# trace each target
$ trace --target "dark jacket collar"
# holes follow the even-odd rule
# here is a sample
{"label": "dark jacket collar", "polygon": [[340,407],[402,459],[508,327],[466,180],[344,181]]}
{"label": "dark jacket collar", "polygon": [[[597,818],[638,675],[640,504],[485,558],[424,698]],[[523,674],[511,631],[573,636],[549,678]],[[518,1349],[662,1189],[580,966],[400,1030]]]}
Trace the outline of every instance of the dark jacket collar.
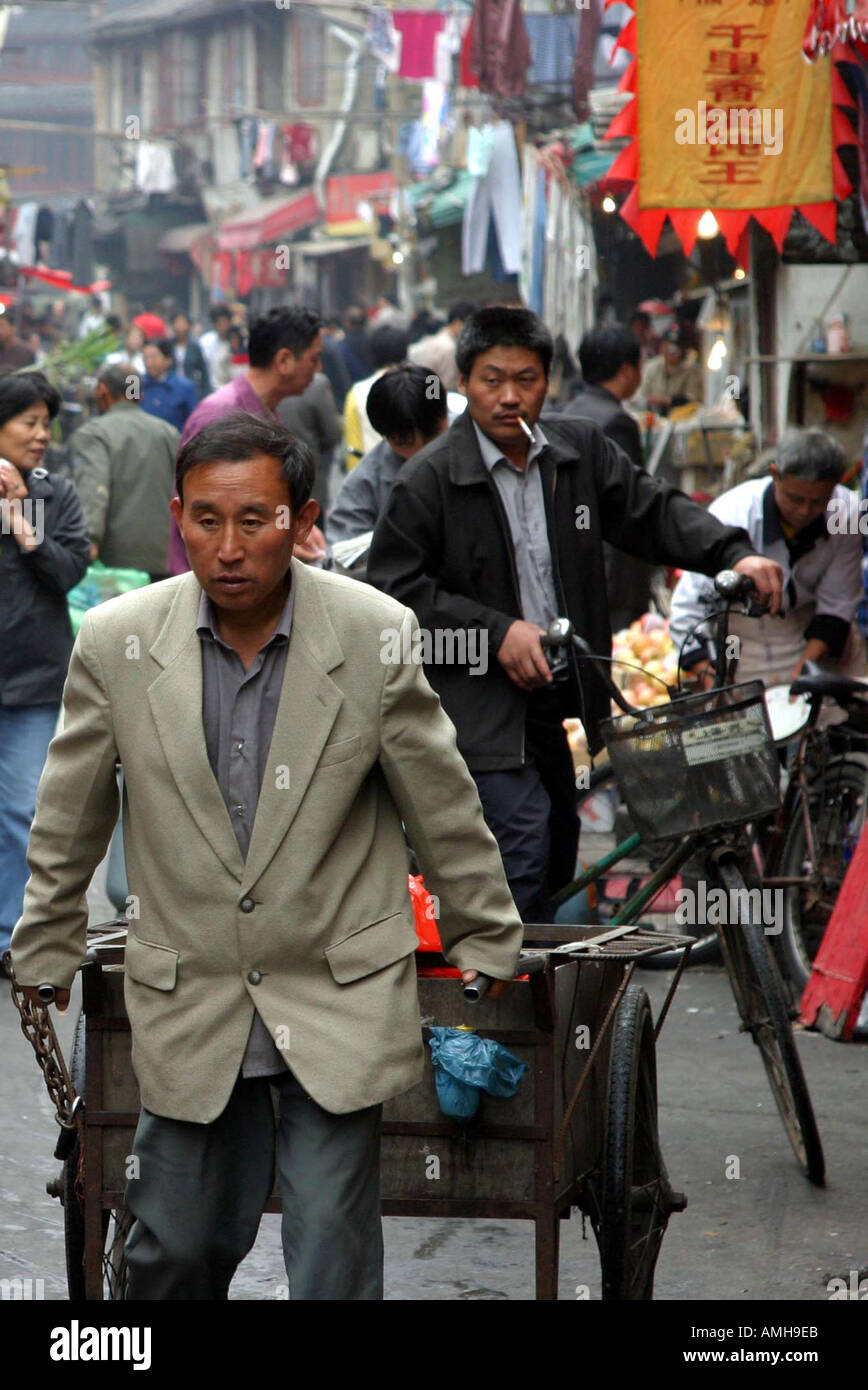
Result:
{"label": "dark jacket collar", "polygon": [[[449,477],[451,482],[458,485],[486,482],[490,476],[481,455],[469,408],[455,419],[446,436],[449,450]],[[549,442],[539,455],[540,467],[550,463],[557,466],[576,456],[552,438],[551,427],[557,424],[558,417],[542,415],[539,423]]]}

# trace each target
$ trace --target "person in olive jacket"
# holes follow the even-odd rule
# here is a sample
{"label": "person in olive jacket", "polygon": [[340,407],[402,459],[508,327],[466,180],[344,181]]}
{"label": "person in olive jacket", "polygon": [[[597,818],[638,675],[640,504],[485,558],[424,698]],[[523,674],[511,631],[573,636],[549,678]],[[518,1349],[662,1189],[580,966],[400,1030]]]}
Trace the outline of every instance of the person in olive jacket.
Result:
{"label": "person in olive jacket", "polygon": [[774,613],[780,608],[781,568],[757,555],[746,531],[722,525],[680,491],[646,475],[591,421],[551,415],[538,422],[547,391],[554,342],[542,322],[528,310],[489,306],[467,319],[457,345],[456,362],[469,407],[446,432],[402,466],[373,536],[366,579],[412,609],[429,638],[403,659],[420,659],[457,731],[458,743],[477,785],[486,819],[498,842],[513,895],[525,921],[550,921],[548,897],[573,878],[578,839],[574,772],[562,720],[578,714],[585,726],[592,752],[600,748],[599,722],[609,714],[609,695],[587,662],[579,664],[572,649],[550,668],[539,638],[556,616],[569,618],[594,652],[611,652],[603,541],[654,563],[674,565],[711,575],[728,566],[750,576]]}
{"label": "person in olive jacket", "polygon": [[0,952],[8,947],[13,927],[21,913],[27,875],[26,850],[39,779],[58,719],[62,691],[73,642],[66,595],[84,576],[88,564],[89,542],[84,516],[75,488],[69,480],[49,474],[40,466],[50,438],[50,422],[57,414],[62,400],[43,373],[26,372],[0,376]]}

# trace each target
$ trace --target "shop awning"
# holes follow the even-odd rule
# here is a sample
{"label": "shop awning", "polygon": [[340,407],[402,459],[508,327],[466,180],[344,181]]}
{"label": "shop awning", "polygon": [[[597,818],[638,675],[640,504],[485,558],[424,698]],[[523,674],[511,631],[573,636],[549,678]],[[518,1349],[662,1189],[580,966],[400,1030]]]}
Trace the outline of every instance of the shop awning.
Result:
{"label": "shop awning", "polygon": [[300,241],[292,243],[292,249],[306,256],[317,257],[371,247],[371,235],[362,236],[342,239],[332,238],[325,240],[308,240]]}
{"label": "shop awning", "polygon": [[408,196],[417,214],[424,217],[426,222],[435,228],[441,228],[462,222],[464,208],[469,194],[471,183],[471,175],[465,170],[459,170],[452,182],[445,188],[435,187],[430,179],[407,188]]}
{"label": "shop awning", "polygon": [[221,251],[248,251],[272,244],[320,220],[321,212],[317,196],[311,188],[290,198],[282,196],[262,200],[256,209],[243,217],[224,223],[217,236],[217,248]]}

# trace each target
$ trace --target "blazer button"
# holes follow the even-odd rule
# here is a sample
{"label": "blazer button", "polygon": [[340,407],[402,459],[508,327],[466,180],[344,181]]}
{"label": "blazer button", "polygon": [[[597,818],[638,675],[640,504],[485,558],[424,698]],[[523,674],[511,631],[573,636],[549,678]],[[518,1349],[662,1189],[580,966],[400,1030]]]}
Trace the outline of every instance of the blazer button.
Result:
{"label": "blazer button", "polygon": [[263,978],[262,973],[257,970],[253,970],[248,973],[248,982],[252,985],[258,985]]}
{"label": "blazer button", "polygon": [[239,903],[240,910],[245,913],[250,913],[254,911],[256,905],[254,900],[250,896],[245,896]]}

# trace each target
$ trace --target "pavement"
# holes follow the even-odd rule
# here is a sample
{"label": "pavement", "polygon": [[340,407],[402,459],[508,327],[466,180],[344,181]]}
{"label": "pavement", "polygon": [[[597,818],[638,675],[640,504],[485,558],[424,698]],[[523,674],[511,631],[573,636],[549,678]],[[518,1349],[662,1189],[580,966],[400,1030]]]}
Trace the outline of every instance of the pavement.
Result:
{"label": "pavement", "polygon": [[[783,1132],[758,1054],[750,1039],[739,1032],[734,1002],[722,968],[692,968],[682,979],[658,1046],[661,1141],[672,1185],[688,1194],[688,1211],[673,1215],[658,1262],[655,1298],[662,1300],[827,1301],[829,1279],[868,1267],[868,1173],[864,1158],[865,1097],[868,1092],[868,1046],[859,1043],[841,1044],[801,1031],[798,1042],[826,1150],[828,1177],[826,1189],[813,1189],[801,1175]],[[60,1166],[52,1157],[57,1129],[47,1094],[4,983],[0,999],[0,1280],[18,1275],[43,1280],[47,1300],[66,1298],[62,1209],[44,1190]],[[525,1300],[533,1298],[533,1234],[529,1222],[387,1218],[385,1222],[386,1297],[391,1300]],[[230,1298],[256,1300],[287,1297],[277,1216],[265,1216],[256,1245],[235,1276]],[[560,1299],[599,1298],[599,1265],[593,1235],[576,1214],[561,1227]],[[645,971],[640,976],[657,1010],[664,996],[668,975]],[[77,1009],[77,998],[58,1026],[62,1046],[68,1046]]]}

